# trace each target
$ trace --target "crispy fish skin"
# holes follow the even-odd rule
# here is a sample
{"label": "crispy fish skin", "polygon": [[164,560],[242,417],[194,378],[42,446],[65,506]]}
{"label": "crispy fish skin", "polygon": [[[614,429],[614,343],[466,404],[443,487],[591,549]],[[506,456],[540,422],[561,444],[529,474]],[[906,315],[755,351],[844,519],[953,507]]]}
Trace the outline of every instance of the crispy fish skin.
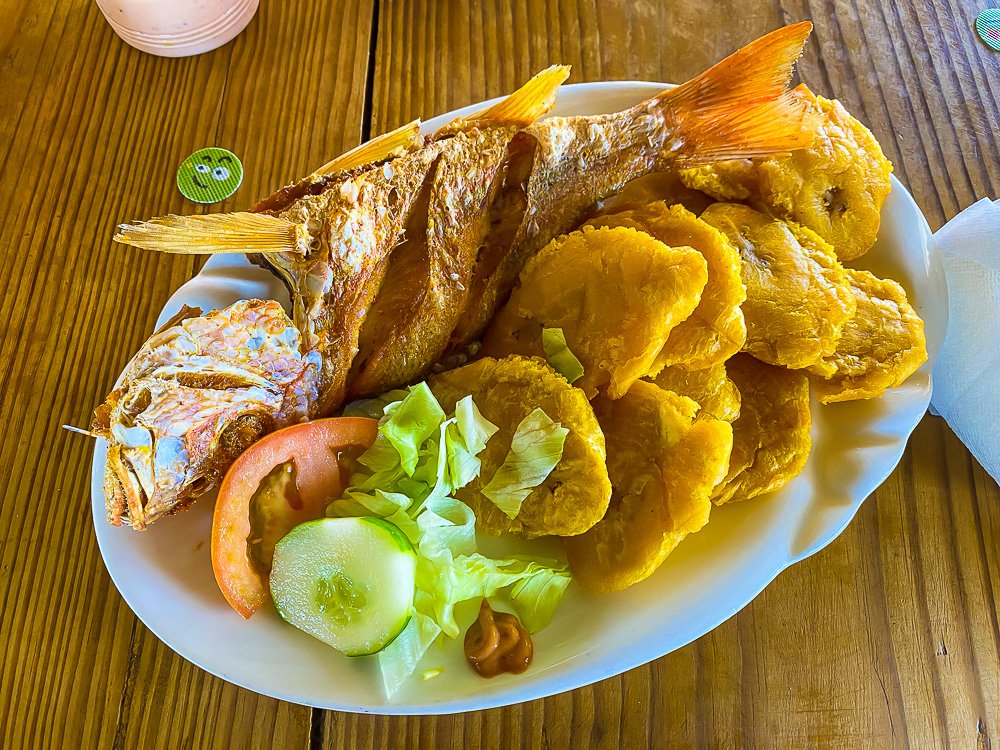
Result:
{"label": "crispy fish skin", "polygon": [[822,404],[878,397],[887,389],[900,385],[928,359],[923,322],[909,303],[904,289],[896,281],[879,279],[869,272],[855,269],[845,269],[857,303],[856,312],[846,324],[835,351],[808,369],[814,390]]}
{"label": "crispy fish skin", "polygon": [[[429,378],[428,384],[446,412],[452,411],[457,401],[470,394],[483,416],[499,428],[479,457],[482,462],[481,475],[456,492],[456,497],[470,506],[476,514],[477,529],[491,535],[511,533],[527,538],[549,535],[567,536],[582,533],[595,524],[607,510],[611,489],[606,467],[604,438],[593,411],[582,391],[573,387],[542,360],[536,358],[509,357],[502,359],[484,358],[466,366]],[[511,519],[479,491],[490,481],[507,456],[516,427],[534,408],[541,408],[552,420],[569,429],[560,461],[546,479],[528,495],[515,519]]]}
{"label": "crispy fish skin", "polygon": [[738,417],[740,412],[741,396],[734,382],[728,377],[725,363],[700,370],[687,370],[678,366],[667,366],[649,380],[661,388],[691,399],[699,405],[698,418],[711,418],[733,423]]}
{"label": "crispy fish skin", "polygon": [[96,411],[92,431],[110,442],[104,484],[110,522],[114,525],[128,524],[139,531],[163,515],[181,508],[214,485],[235,458],[254,441],[271,430],[308,419],[319,395],[319,357],[314,353],[301,355],[299,334],[277,301],[247,300],[207,315],[176,318],[151,337],[126,367],[119,385]]}
{"label": "crispy fish skin", "polygon": [[706,209],[701,218],[724,233],[741,254],[743,280],[748,294],[743,309],[748,335],[743,350],[766,362],[798,370],[815,364],[835,350],[842,328],[854,313],[856,302],[851,292],[847,275],[828,244],[808,229],[770,217],[743,205],[718,203]]}
{"label": "crispy fish skin", "polygon": [[645,233],[628,227],[602,228],[587,227],[556,239],[527,262],[520,276],[520,285],[494,320],[483,341],[483,352],[491,357],[512,354],[543,356],[542,328],[561,328],[571,351],[581,362],[585,372],[574,384],[592,398],[599,390],[611,399],[621,397],[635,381],[649,373],[670,332],[689,317],[698,304],[707,279],[706,259],[689,247],[669,247]]}
{"label": "crispy fish skin", "polygon": [[712,489],[725,475],[733,442],[733,428],[726,422],[713,419],[695,419],[697,403],[645,381],[637,381],[623,398],[614,401],[598,397],[593,404],[606,440],[608,473],[613,487],[611,503],[604,518],[583,535],[562,539],[574,580],[587,588],[601,593],[622,590],[650,576],[686,536],[701,529],[709,521]]}
{"label": "crispy fish skin", "polygon": [[378,292],[387,270],[390,254],[401,238],[410,212],[440,155],[442,143],[435,143],[356,176],[321,194],[301,198],[277,216],[292,223],[304,225],[309,232],[310,253],[304,256],[298,253],[268,253],[265,258],[284,280],[291,292],[295,325],[301,331],[304,348],[322,355],[322,385],[318,412],[325,414],[338,407],[344,399],[348,374],[357,351],[362,323]]}
{"label": "crispy fish skin", "polygon": [[654,363],[653,373],[666,366],[678,365],[686,369],[699,370],[721,364],[743,347],[747,337],[747,329],[741,306],[747,295],[741,276],[740,255],[724,234],[680,205],[669,206],[661,200],[639,208],[596,218],[587,223],[591,226],[628,226],[646,232],[670,247],[688,246],[698,251],[707,261],[707,283],[697,306],[688,318],[677,325],[670,333]]}
{"label": "crispy fish skin", "polygon": [[778,215],[808,227],[833,246],[839,259],[845,261],[859,258],[874,244],[880,223],[880,210],[891,189],[890,176],[892,167],[873,134],[837,101],[817,96],[802,84],[793,91],[822,117],[813,146],[784,155],[730,161],[682,171],[681,178],[685,185],[702,191],[720,200],[761,202]]}
{"label": "crispy fish skin", "polygon": [[778,490],[801,472],[805,465],[811,448],[811,421],[809,381],[804,373],[766,364],[746,354],[739,354],[727,363],[728,373],[741,394],[740,416],[733,424],[734,441],[728,470],[724,480],[713,490],[712,499],[716,505],[744,500]]}
{"label": "crispy fish skin", "polygon": [[[425,375],[431,364],[439,360],[449,341],[453,324],[466,300],[479,250],[490,228],[489,204],[499,186],[498,173],[513,130],[493,129],[482,134],[460,132],[442,144],[440,157],[434,176],[418,247],[397,248],[389,263],[405,265],[409,280],[389,284],[392,266],[361,330],[360,348],[348,380],[349,394],[352,398],[381,393],[390,388],[414,381]],[[473,147],[479,152],[481,161],[469,166],[464,153]]]}

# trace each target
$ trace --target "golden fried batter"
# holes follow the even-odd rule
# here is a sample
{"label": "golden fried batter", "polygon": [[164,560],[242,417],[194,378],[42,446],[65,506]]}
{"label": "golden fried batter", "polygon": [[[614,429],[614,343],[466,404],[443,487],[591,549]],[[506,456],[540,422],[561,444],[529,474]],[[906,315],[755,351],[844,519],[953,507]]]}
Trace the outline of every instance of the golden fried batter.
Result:
{"label": "golden fried batter", "polygon": [[853,294],[857,301],[856,313],[845,325],[835,352],[809,368],[813,385],[821,402],[825,403],[878,397],[888,388],[898,386],[926,361],[927,355],[923,322],[909,303],[902,287],[896,281],[879,279],[867,271],[846,269]]}
{"label": "golden fried batter", "polygon": [[803,227],[777,220],[740,204],[715,204],[702,213],[702,219],[722,231],[739,250],[742,261],[742,277],[747,290],[747,298],[743,308],[748,334],[744,349],[763,361],[795,369],[806,367],[833,353],[843,326],[853,313],[856,305],[844,270],[827,244],[813,232]]}
{"label": "golden fried batter", "polygon": [[720,364],[703,370],[688,371],[676,366],[667,367],[660,371],[652,381],[662,389],[671,391],[694,400],[699,406],[698,418],[712,418],[732,423],[740,414],[740,394],[734,382],[728,378],[725,364]]}
{"label": "golden fried batter", "polygon": [[550,243],[527,263],[520,277],[520,284],[496,318],[484,338],[483,352],[491,357],[509,354],[542,355],[541,334],[543,328],[562,328],[569,348],[584,366],[584,375],[574,382],[591,398],[600,390],[612,398],[620,398],[637,379],[649,373],[670,332],[696,308],[707,280],[707,265],[702,255],[689,247],[669,247],[642,232],[623,227],[598,229],[585,227]]}
{"label": "golden fried batter", "polygon": [[688,319],[679,324],[670,334],[654,365],[654,372],[665,366],[678,364],[686,369],[703,369],[723,362],[741,349],[746,339],[747,332],[741,305],[746,298],[746,291],[741,280],[739,254],[725,236],[680,205],[669,206],[661,201],[636,209],[595,218],[588,224],[596,226],[625,226],[644,231],[670,247],[689,246],[700,252],[707,261],[708,280],[698,306]]}
{"label": "golden fried batter", "polygon": [[[500,360],[485,358],[465,366],[430,378],[428,384],[446,412],[451,412],[458,400],[470,394],[483,416],[499,428],[479,457],[482,463],[480,476],[456,492],[456,497],[469,505],[476,514],[478,530],[494,535],[510,532],[528,538],[549,534],[573,535],[582,533],[594,525],[606,512],[611,492],[605,461],[604,438],[593,411],[582,391],[571,386],[542,360],[514,356]],[[553,420],[568,430],[561,459],[545,481],[528,495],[514,520],[510,518],[479,492],[481,487],[490,481],[507,456],[517,425],[536,408],[540,408]]]}
{"label": "golden fried batter", "polygon": [[690,400],[645,381],[638,381],[620,400],[595,399],[594,406],[607,441],[608,470],[614,489],[606,517],[584,534],[563,540],[573,577],[583,586],[601,593],[624,589],[650,576],[686,535],[700,530],[708,521],[711,508],[710,496],[713,488],[725,474],[732,445],[732,428],[728,423],[714,419],[694,420],[697,405]]}
{"label": "golden fried batter", "polygon": [[890,176],[892,167],[872,133],[848,113],[839,102],[814,95],[803,85],[794,90],[798,96],[808,99],[824,119],[812,146],[786,155],[721,163],[681,172],[681,179],[687,186],[704,192],[720,200],[741,200],[760,201],[779,216],[795,221],[811,229],[833,246],[839,259],[843,261],[858,258],[870,249],[876,238],[880,222],[880,210],[891,189]]}
{"label": "golden fried batter", "polygon": [[765,364],[742,353],[727,363],[729,377],[735,382],[742,398],[740,416],[733,424],[734,442],[727,475],[713,493],[713,502],[720,504],[747,499],[779,489],[801,472],[807,460],[811,445],[811,420],[808,378],[804,374]]}
{"label": "golden fried batter", "polygon": [[691,188],[707,194],[719,201],[752,201],[757,202],[761,200],[759,183],[760,165],[763,160],[735,159],[683,170],[679,174],[682,183]]}

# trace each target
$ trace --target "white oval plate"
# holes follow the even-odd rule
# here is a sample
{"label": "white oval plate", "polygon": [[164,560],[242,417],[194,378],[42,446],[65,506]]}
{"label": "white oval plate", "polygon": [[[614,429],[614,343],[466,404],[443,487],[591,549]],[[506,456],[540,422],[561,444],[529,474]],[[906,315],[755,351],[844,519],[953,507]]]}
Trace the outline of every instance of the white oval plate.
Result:
{"label": "white oval plate", "polygon": [[[434,714],[489,708],[551,695],[607,678],[667,654],[710,631],[745,606],[784,568],[820,550],[843,530],[868,495],[890,474],[902,455],[907,439],[930,403],[930,361],[903,385],[876,400],[827,406],[814,405],[813,452],[803,473],[778,493],[714,510],[708,527],[685,541],[652,578],[621,593],[595,596],[572,585],[552,625],[537,635],[534,665],[523,675],[482,680],[465,665],[458,640],[429,652],[420,668],[445,667],[441,676],[422,682],[418,673],[391,703],[384,697],[374,657],[347,658],[283,622],[269,609],[244,622],[224,601],[215,584],[209,557],[212,498],[201,499],[191,511],[164,519],[143,534],[107,525],[102,487],[106,445],[100,440],[95,452],[92,479],[92,505],[97,538],[111,577],[133,611],[159,638],[185,658],[227,681],[281,699],[328,709],[389,714]],[[908,193],[896,179],[883,211],[879,242],[860,264],[879,275],[899,279],[925,322],[932,361],[940,347],[947,322],[946,288],[927,223]],[[275,298],[287,305],[287,294],[273,275],[249,265],[242,256],[215,256],[168,301],[160,316],[160,324],[184,304],[217,309],[243,298]],[[642,81],[567,85],[559,91],[555,114],[593,114],[617,111],[661,91],[667,85]],[[486,102],[433,119],[423,126],[428,133],[458,115],[479,111]]]}

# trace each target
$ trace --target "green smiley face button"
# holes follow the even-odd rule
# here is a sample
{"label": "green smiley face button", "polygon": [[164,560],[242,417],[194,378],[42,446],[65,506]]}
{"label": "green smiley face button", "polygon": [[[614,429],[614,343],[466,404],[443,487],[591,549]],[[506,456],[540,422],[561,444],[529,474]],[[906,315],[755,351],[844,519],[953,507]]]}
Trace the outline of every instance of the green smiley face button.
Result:
{"label": "green smiley face button", "polygon": [[205,204],[215,203],[231,196],[239,187],[243,178],[243,167],[238,157],[228,150],[216,147],[208,147],[196,151],[185,159],[178,168],[176,180],[178,188],[183,195],[194,202]]}

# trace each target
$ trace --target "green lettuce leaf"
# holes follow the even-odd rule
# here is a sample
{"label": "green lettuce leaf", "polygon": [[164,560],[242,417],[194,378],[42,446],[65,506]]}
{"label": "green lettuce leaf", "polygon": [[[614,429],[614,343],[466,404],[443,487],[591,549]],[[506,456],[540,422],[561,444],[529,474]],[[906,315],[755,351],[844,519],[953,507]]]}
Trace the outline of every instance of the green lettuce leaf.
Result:
{"label": "green lettuce leaf", "polygon": [[430,646],[441,633],[441,628],[428,616],[415,612],[402,632],[378,654],[380,669],[387,698],[391,699],[412,674]]}
{"label": "green lettuce leaf", "polygon": [[524,500],[534,488],[544,481],[561,459],[565,438],[569,431],[553,421],[542,409],[536,408],[520,422],[514,434],[510,450],[504,462],[490,481],[480,491],[510,518],[515,518]]}
{"label": "green lettuce leaf", "polygon": [[509,595],[512,604],[525,628],[533,634],[549,624],[571,580],[567,567],[555,561],[537,560],[528,561],[528,566],[523,577],[512,588]]}
{"label": "green lettuce leaf", "polygon": [[412,476],[416,467],[421,445],[436,432],[447,416],[425,382],[411,388],[405,398],[386,407],[384,417],[378,430],[399,453],[401,466],[406,474]]}
{"label": "green lettuce leaf", "polygon": [[456,556],[449,562],[425,558],[423,566],[418,560],[417,573],[417,587],[425,594],[418,607],[425,612],[430,612],[445,634],[454,639],[461,631],[454,617],[454,606],[467,600],[493,596],[503,589],[512,586],[510,600],[526,628],[534,632],[548,623],[571,579],[565,565],[539,558],[518,557],[496,560],[475,552],[471,554]]}
{"label": "green lettuce leaf", "polygon": [[566,378],[571,384],[584,375],[584,367],[580,361],[569,348],[562,328],[543,328],[541,333],[543,351],[550,366]]}
{"label": "green lettuce leaf", "polygon": [[455,416],[457,427],[466,448],[472,455],[478,455],[485,447],[488,440],[498,431],[498,427],[490,422],[481,415],[470,394],[456,403]]}

